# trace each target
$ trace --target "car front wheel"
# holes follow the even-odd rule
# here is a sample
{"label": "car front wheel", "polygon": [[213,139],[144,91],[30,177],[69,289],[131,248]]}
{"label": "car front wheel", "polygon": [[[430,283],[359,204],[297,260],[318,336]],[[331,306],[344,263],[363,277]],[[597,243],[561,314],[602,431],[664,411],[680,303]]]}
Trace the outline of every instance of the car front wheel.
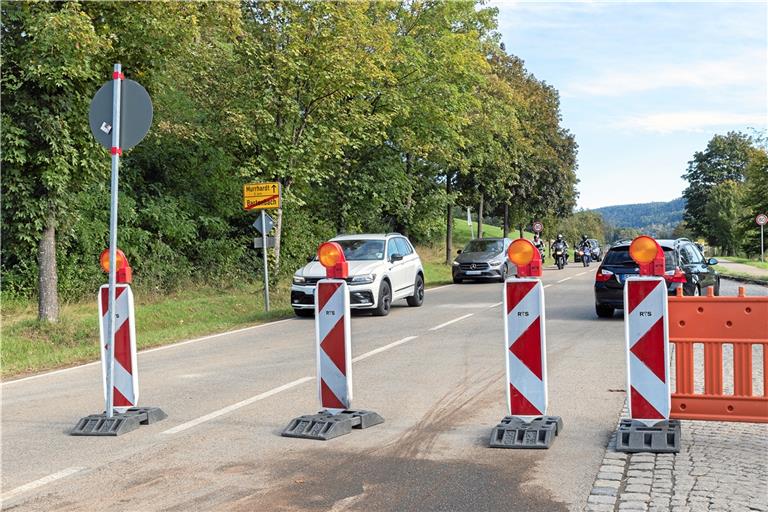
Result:
{"label": "car front wheel", "polygon": [[387,280],[381,282],[378,305],[373,311],[373,316],[386,316],[390,313],[392,298],[391,288]]}
{"label": "car front wheel", "polygon": [[419,307],[423,304],[424,296],[424,280],[421,274],[417,275],[414,287],[414,294],[406,299],[409,306],[414,307]]}
{"label": "car front wheel", "polygon": [[294,312],[297,317],[310,317],[314,316],[314,310],[310,309],[294,309]]}

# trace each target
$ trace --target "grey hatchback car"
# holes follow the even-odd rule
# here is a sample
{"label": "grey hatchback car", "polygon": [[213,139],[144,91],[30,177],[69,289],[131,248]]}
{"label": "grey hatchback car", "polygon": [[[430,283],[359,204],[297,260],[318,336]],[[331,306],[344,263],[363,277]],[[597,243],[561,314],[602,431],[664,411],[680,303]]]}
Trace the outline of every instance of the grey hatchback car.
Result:
{"label": "grey hatchback car", "polygon": [[481,238],[470,241],[464,249],[458,251],[458,255],[452,265],[453,283],[461,283],[466,279],[492,279],[505,281],[507,277],[516,273],[516,266],[508,260],[506,252],[512,241],[508,238]]}

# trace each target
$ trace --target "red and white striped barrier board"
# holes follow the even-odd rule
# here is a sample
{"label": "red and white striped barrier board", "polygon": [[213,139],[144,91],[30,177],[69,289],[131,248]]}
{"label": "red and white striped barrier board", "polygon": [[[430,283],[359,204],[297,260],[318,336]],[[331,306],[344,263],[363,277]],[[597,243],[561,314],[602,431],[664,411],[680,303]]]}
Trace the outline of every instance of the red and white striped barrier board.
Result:
{"label": "red and white striped barrier board", "polygon": [[669,377],[669,352],[667,284],[662,277],[632,277],[627,280],[624,292],[625,336],[627,347],[626,355],[628,372],[627,384],[630,418],[650,425],[669,419],[671,403]]}
{"label": "red and white striped barrier board", "polygon": [[[137,366],[134,305],[133,296],[130,286],[126,284],[115,284],[115,319],[113,397],[113,406],[116,411],[123,412],[129,408],[137,406],[139,397],[139,390]],[[109,285],[103,285],[100,289],[98,300],[101,319],[100,326],[101,353],[104,395],[106,399],[106,374],[109,363],[108,352],[109,339],[107,339],[109,316],[108,306],[109,302]]]}
{"label": "red and white striped barrier board", "polygon": [[510,415],[520,417],[527,420],[546,415],[547,405],[547,388],[544,293],[541,281],[535,278],[510,278],[505,284],[503,300],[506,316],[504,326],[505,338],[508,406]]}
{"label": "red and white striped barrier board", "polygon": [[350,408],[352,396],[351,357],[349,293],[347,284],[344,280],[334,279],[324,279],[317,282],[315,306],[317,351],[318,393],[322,407],[332,414],[337,414]]}

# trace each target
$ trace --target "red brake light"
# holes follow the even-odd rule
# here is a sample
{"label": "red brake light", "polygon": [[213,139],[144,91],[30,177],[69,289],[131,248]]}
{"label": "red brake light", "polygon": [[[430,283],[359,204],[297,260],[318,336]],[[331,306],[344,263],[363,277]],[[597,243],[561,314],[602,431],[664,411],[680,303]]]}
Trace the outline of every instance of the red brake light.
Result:
{"label": "red brake light", "polygon": [[673,270],[665,271],[664,278],[667,282],[678,283],[686,283],[687,279],[685,275],[679,267],[677,267]]}
{"label": "red brake light", "polygon": [[604,282],[608,281],[613,277],[614,273],[608,270],[602,269],[604,268],[599,268],[596,274],[595,279],[596,282]]}

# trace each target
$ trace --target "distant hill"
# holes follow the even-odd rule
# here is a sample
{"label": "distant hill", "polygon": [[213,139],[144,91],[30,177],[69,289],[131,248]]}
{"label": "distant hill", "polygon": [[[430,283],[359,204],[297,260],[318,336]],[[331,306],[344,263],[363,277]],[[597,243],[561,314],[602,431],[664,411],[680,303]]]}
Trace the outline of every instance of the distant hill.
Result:
{"label": "distant hill", "polygon": [[621,205],[598,208],[594,210],[602,215],[605,222],[615,228],[634,228],[653,236],[668,235],[682,219],[685,203],[683,197],[667,202],[657,202]]}

